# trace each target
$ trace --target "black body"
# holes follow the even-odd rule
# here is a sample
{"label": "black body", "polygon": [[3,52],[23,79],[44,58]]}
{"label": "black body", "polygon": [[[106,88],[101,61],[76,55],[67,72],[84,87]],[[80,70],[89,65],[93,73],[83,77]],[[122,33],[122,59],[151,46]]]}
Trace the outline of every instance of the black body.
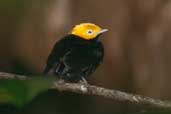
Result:
{"label": "black body", "polygon": [[102,43],[98,40],[98,35],[95,39],[89,40],[85,40],[74,35],[67,35],[56,43],[53,49],[48,58],[46,67],[44,71],[45,75],[46,74],[52,69],[54,73],[54,74],[58,76],[66,81],[75,82],[81,81],[83,76],[85,78],[88,76],[92,73],[94,72],[98,65],[102,62],[104,54],[103,47]]}

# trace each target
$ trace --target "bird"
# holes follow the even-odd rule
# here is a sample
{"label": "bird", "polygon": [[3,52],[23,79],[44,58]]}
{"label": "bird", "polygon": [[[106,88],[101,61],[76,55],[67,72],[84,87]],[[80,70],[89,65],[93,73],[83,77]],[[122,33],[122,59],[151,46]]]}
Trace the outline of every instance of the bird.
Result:
{"label": "bird", "polygon": [[57,41],[48,57],[45,68],[43,72],[46,76],[50,71],[60,79],[64,80],[64,81],[76,83],[79,82],[87,83],[86,79],[87,79],[88,75],[89,77],[103,61],[104,55],[104,48],[102,43],[99,39],[99,36],[104,33],[108,31],[108,29],[103,29],[97,25],[92,23],[81,23],[79,24],[74,26],[69,33],[58,41]]}

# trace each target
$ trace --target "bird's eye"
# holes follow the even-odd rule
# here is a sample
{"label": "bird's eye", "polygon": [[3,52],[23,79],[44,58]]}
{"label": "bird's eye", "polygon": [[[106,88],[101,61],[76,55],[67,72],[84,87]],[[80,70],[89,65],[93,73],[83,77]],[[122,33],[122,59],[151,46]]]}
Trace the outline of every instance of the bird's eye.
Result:
{"label": "bird's eye", "polygon": [[91,30],[87,30],[87,34],[89,35],[93,34],[93,31]]}

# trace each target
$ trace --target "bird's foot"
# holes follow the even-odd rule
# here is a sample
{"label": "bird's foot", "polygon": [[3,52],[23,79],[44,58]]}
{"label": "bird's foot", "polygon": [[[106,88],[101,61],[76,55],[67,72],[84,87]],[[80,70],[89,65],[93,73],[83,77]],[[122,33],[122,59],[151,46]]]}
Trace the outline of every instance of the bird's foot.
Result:
{"label": "bird's foot", "polygon": [[84,85],[88,85],[88,84],[87,80],[83,77],[82,78],[79,82],[79,83]]}

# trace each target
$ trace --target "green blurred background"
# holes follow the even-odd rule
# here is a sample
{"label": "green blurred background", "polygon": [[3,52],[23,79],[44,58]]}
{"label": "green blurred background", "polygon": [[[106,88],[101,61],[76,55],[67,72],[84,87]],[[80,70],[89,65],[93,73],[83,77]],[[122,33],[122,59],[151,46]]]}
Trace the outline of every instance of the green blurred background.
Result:
{"label": "green blurred background", "polygon": [[[89,22],[94,23],[110,30],[109,32],[103,35],[102,39],[105,49],[105,58],[104,62],[88,80],[90,84],[106,87],[107,88],[116,89],[128,92],[135,93],[156,98],[167,99],[167,100],[171,99],[170,83],[171,79],[171,38],[171,1],[167,0],[86,0],[84,1],[80,0],[0,0],[0,71],[22,74],[36,74],[38,75],[42,73],[47,57],[56,41],[69,32],[74,25],[84,22]],[[21,108],[17,108],[10,105],[0,105],[0,114],[59,114],[111,114],[115,113],[120,114],[141,114],[145,112],[143,108],[129,103],[113,101],[110,100],[92,96],[88,96],[65,92],[66,93],[60,93],[53,90],[50,90],[39,95],[29,103]]]}

